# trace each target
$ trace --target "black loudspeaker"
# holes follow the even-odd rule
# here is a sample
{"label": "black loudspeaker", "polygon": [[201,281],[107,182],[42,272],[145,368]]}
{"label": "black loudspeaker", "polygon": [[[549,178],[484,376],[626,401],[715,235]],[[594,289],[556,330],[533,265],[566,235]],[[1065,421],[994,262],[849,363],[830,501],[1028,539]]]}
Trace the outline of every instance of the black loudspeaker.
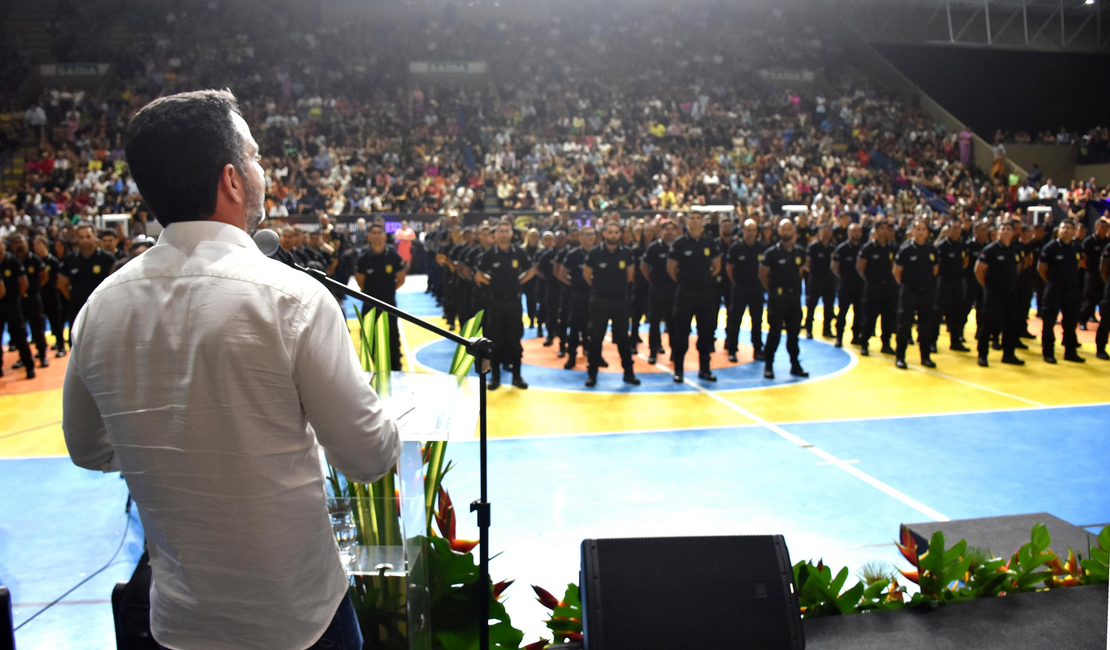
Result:
{"label": "black loudspeaker", "polygon": [[13,613],[10,592],[5,586],[0,585],[0,650],[15,650],[15,642]]}
{"label": "black loudspeaker", "polygon": [[748,536],[585,540],[582,544],[582,570],[580,578],[585,650],[802,650],[805,646],[798,602],[787,548],[782,535]]}

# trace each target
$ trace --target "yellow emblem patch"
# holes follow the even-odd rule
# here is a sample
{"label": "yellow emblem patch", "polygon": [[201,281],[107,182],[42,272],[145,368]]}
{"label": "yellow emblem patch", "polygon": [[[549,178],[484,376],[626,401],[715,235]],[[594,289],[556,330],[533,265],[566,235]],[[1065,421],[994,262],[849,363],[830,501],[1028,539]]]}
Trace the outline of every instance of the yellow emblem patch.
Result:
{"label": "yellow emblem patch", "polygon": [[930,261],[935,261],[935,255],[931,253],[930,252],[929,259],[930,257]]}
{"label": "yellow emblem patch", "polygon": [[763,254],[758,254],[757,257],[757,261],[762,261],[763,257]]}
{"label": "yellow emblem patch", "polygon": [[391,273],[393,272],[393,268],[391,264],[387,264],[384,269],[387,274]]}
{"label": "yellow emblem patch", "polygon": [[778,295],[782,295],[783,294],[783,290],[781,287],[777,289],[777,293]]}
{"label": "yellow emblem patch", "polygon": [[1081,255],[1080,253],[1076,253],[1076,259],[1077,261],[1081,260]]}
{"label": "yellow emblem patch", "polygon": [[1020,261],[1021,257],[1019,254],[1015,254],[1015,261]]}
{"label": "yellow emblem patch", "polygon": [[35,273],[35,268],[33,267],[28,267],[27,271],[29,274],[34,273]]}
{"label": "yellow emblem patch", "polygon": [[511,267],[515,269],[519,267],[519,261],[515,259],[511,261]]}
{"label": "yellow emblem patch", "polygon": [[5,269],[4,272],[4,276],[7,277],[11,277],[12,274],[10,269]]}
{"label": "yellow emblem patch", "polygon": [[99,274],[101,271],[101,266],[99,265],[94,265],[91,271],[95,274]]}
{"label": "yellow emblem patch", "polygon": [[800,266],[803,262],[801,257],[796,257],[795,259],[795,263]]}
{"label": "yellow emblem patch", "polygon": [[892,261],[894,258],[894,254],[890,252],[889,257]]}
{"label": "yellow emblem patch", "polygon": [[708,246],[704,249],[704,253],[706,257],[709,257],[711,254],[711,250]]}
{"label": "yellow emblem patch", "polygon": [[626,263],[624,260],[620,260],[618,265],[619,269],[624,270],[626,267]]}

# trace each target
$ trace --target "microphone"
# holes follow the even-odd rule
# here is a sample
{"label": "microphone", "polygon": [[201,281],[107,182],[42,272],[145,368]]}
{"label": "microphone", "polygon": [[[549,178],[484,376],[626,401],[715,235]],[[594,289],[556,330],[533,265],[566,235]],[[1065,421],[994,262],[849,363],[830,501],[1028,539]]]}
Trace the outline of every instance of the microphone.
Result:
{"label": "microphone", "polygon": [[280,235],[275,231],[268,229],[262,229],[257,231],[253,236],[253,240],[258,248],[266,257],[275,258],[280,248]]}

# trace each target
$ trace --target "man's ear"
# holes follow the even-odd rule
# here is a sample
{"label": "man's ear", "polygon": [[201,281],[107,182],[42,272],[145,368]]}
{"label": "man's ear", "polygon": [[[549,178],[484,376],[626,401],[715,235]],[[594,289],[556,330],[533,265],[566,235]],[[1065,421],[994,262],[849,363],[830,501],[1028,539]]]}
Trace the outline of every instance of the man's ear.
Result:
{"label": "man's ear", "polygon": [[225,165],[221,172],[219,184],[219,194],[223,196],[225,200],[233,204],[242,203],[245,199],[244,193],[245,189],[244,180],[235,166],[230,164]]}

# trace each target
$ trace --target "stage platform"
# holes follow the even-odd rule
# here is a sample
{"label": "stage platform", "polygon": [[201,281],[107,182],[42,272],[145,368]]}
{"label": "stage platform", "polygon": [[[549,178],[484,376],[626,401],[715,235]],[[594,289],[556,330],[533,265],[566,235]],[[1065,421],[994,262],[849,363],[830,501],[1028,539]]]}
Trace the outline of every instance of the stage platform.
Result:
{"label": "stage platform", "polygon": [[[1110,364],[1094,359],[1091,331],[1080,333],[1088,363],[1050,366],[1039,361],[1038,340],[1030,341],[1024,369],[1001,365],[993,351],[991,368],[978,368],[973,355],[940,350],[935,371],[919,366],[911,350],[909,371],[895,369],[892,357],[876,353],[866,358],[823,338],[803,342],[802,360],[813,377],[794,381],[781,349],[774,382],[765,381],[746,347],[735,367],[718,353],[714,363],[721,381],[709,385],[688,372],[685,384],[671,383],[668,368],[636,360],[643,386],[626,387],[618,372],[603,373],[596,389],[585,389],[585,365],[571,372],[526,329],[524,377],[533,385],[527,392],[506,386],[490,395],[491,475],[493,578],[517,580],[507,593],[509,612],[529,643],[539,637],[546,612],[533,598],[529,583],[558,592],[577,578],[579,543],[588,537],[782,533],[794,561],[813,558],[854,569],[874,559],[907,568],[893,545],[899,524],[1045,512],[1093,532],[1110,521],[1110,500],[1105,499],[1105,459],[1110,457]],[[68,461],[61,433],[61,383],[66,359],[56,360],[32,382],[7,369],[0,388],[0,581],[12,590],[17,625],[107,561],[124,537],[126,487],[118,477],[79,470]],[[17,633],[19,648],[85,650],[111,647],[110,597],[113,583],[128,576],[142,549],[142,527],[134,515],[115,565]],[[406,369],[443,372],[452,346],[407,325],[402,329]],[[448,456],[458,464],[445,481],[456,504],[477,498],[477,445],[463,442],[450,446]],[[421,316],[438,317],[438,311],[416,277],[399,296],[399,306]],[[459,537],[477,537],[472,516],[459,517]],[[611,370],[620,370],[615,350],[607,349]]]}

